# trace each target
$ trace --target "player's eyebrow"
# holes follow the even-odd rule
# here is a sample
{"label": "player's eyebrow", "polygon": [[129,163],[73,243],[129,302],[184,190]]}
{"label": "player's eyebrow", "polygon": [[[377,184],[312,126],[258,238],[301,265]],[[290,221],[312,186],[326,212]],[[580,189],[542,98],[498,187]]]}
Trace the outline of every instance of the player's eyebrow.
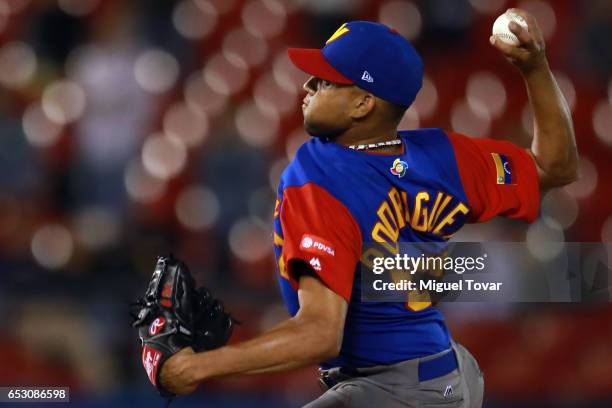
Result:
{"label": "player's eyebrow", "polygon": [[353,87],[356,85],[352,84],[342,84],[327,80],[323,78],[312,76],[305,82],[304,87],[310,89],[314,91],[318,90],[320,85],[322,81],[325,81],[329,83],[335,88],[344,88]]}

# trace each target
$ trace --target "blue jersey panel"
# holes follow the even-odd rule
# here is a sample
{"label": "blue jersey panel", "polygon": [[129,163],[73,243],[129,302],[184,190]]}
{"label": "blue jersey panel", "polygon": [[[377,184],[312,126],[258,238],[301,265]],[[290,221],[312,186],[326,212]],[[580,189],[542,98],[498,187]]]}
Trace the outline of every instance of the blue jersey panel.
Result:
{"label": "blue jersey panel", "polygon": [[[380,155],[358,152],[337,144],[313,138],[301,147],[281,178],[278,194],[281,210],[283,190],[288,187],[314,183],[323,188],[347,207],[360,229],[364,242],[440,242],[442,246],[467,220],[469,209],[458,171],[452,146],[446,134],[437,128],[398,132],[404,144],[404,153],[394,155]],[[434,306],[416,311],[410,309],[406,303],[372,302],[361,302],[361,283],[360,270],[357,266],[345,327],[343,344],[339,356],[322,364],[323,368],[338,366],[363,367],[394,363],[439,352],[449,347],[450,337],[442,315]],[[290,313],[295,314],[299,307],[296,293],[287,280],[280,277],[281,290]],[[275,217],[275,233],[282,238],[283,234],[279,218]],[[275,245],[277,261],[282,251],[282,245]],[[401,212],[405,217],[392,217]]]}

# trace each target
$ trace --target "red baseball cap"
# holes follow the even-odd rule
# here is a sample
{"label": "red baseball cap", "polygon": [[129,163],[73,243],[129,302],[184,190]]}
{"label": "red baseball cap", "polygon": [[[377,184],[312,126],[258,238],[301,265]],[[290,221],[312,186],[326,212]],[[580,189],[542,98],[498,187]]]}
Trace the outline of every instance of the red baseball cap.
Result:
{"label": "red baseball cap", "polygon": [[288,53],[289,57],[295,66],[307,74],[332,82],[340,84],[352,84],[353,82],[338,71],[327,61],[321,49],[289,48]]}

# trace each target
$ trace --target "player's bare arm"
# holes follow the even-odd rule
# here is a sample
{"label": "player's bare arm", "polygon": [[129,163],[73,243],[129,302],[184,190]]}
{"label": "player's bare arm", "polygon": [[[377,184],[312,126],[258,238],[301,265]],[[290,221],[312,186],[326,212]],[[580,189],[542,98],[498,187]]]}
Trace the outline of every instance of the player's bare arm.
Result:
{"label": "player's bare arm", "polygon": [[570,110],[549,67],[545,52],[545,42],[540,28],[536,20],[531,14],[519,9],[510,9],[521,16],[527,21],[528,30],[514,22],[510,22],[510,30],[516,35],[520,42],[517,47],[504,42],[492,36],[491,43],[505,55],[513,64],[517,66],[523,75],[534,116],[534,138],[529,151],[535,161],[539,175],[541,188],[545,189],[565,185],[575,181],[577,177],[577,163],[578,157],[572,120]]}
{"label": "player's bare arm", "polygon": [[[192,392],[200,382],[211,378],[237,374],[254,374],[289,370],[314,364],[337,355],[341,346],[347,306],[346,301],[328,288],[317,278],[305,272],[300,279],[298,293],[300,305],[300,310],[294,317],[285,321],[266,333],[245,342],[220,348],[209,352],[195,353],[190,349],[185,349],[171,357],[163,367],[160,375],[162,383],[167,390],[180,395]],[[297,268],[309,268],[298,264]]]}

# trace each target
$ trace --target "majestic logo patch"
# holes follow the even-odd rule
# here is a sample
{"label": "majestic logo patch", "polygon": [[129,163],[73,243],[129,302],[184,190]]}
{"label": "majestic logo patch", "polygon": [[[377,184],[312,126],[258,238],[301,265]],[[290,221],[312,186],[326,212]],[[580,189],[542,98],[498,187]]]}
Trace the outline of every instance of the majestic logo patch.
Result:
{"label": "majestic logo patch", "polygon": [[335,256],[335,251],[331,244],[326,240],[320,237],[314,235],[308,234],[304,234],[300,243],[300,249],[311,253],[328,255]]}
{"label": "majestic logo patch", "polygon": [[393,163],[392,167],[390,169],[391,174],[392,174],[399,177],[400,178],[404,176],[407,170],[408,166],[407,162],[400,160],[398,157]]}
{"label": "majestic logo patch", "polygon": [[163,317],[157,317],[151,324],[149,328],[149,333],[152,337],[153,336],[160,332],[161,330],[164,326],[166,322],[165,318]]}
{"label": "majestic logo patch", "polygon": [[321,269],[321,264],[319,259],[315,257],[313,257],[309,262],[312,267],[317,271],[320,271]]}
{"label": "majestic logo patch", "polygon": [[347,23],[344,23],[341,27],[337,29],[334,33],[326,42],[326,44],[328,44],[333,41],[337,39],[350,31],[350,29],[346,27]]}
{"label": "majestic logo patch", "polygon": [[159,362],[161,358],[161,353],[147,345],[143,346],[142,359],[142,363],[149,378],[149,379],[153,385],[156,385],[157,373],[159,366]]}
{"label": "majestic logo patch", "polygon": [[370,75],[368,71],[364,71],[362,76],[361,79],[367,82],[372,83],[374,82],[374,80],[372,76]]}
{"label": "majestic logo patch", "polygon": [[451,397],[454,393],[452,385],[447,385],[447,386],[444,392],[444,398],[448,398]]}

